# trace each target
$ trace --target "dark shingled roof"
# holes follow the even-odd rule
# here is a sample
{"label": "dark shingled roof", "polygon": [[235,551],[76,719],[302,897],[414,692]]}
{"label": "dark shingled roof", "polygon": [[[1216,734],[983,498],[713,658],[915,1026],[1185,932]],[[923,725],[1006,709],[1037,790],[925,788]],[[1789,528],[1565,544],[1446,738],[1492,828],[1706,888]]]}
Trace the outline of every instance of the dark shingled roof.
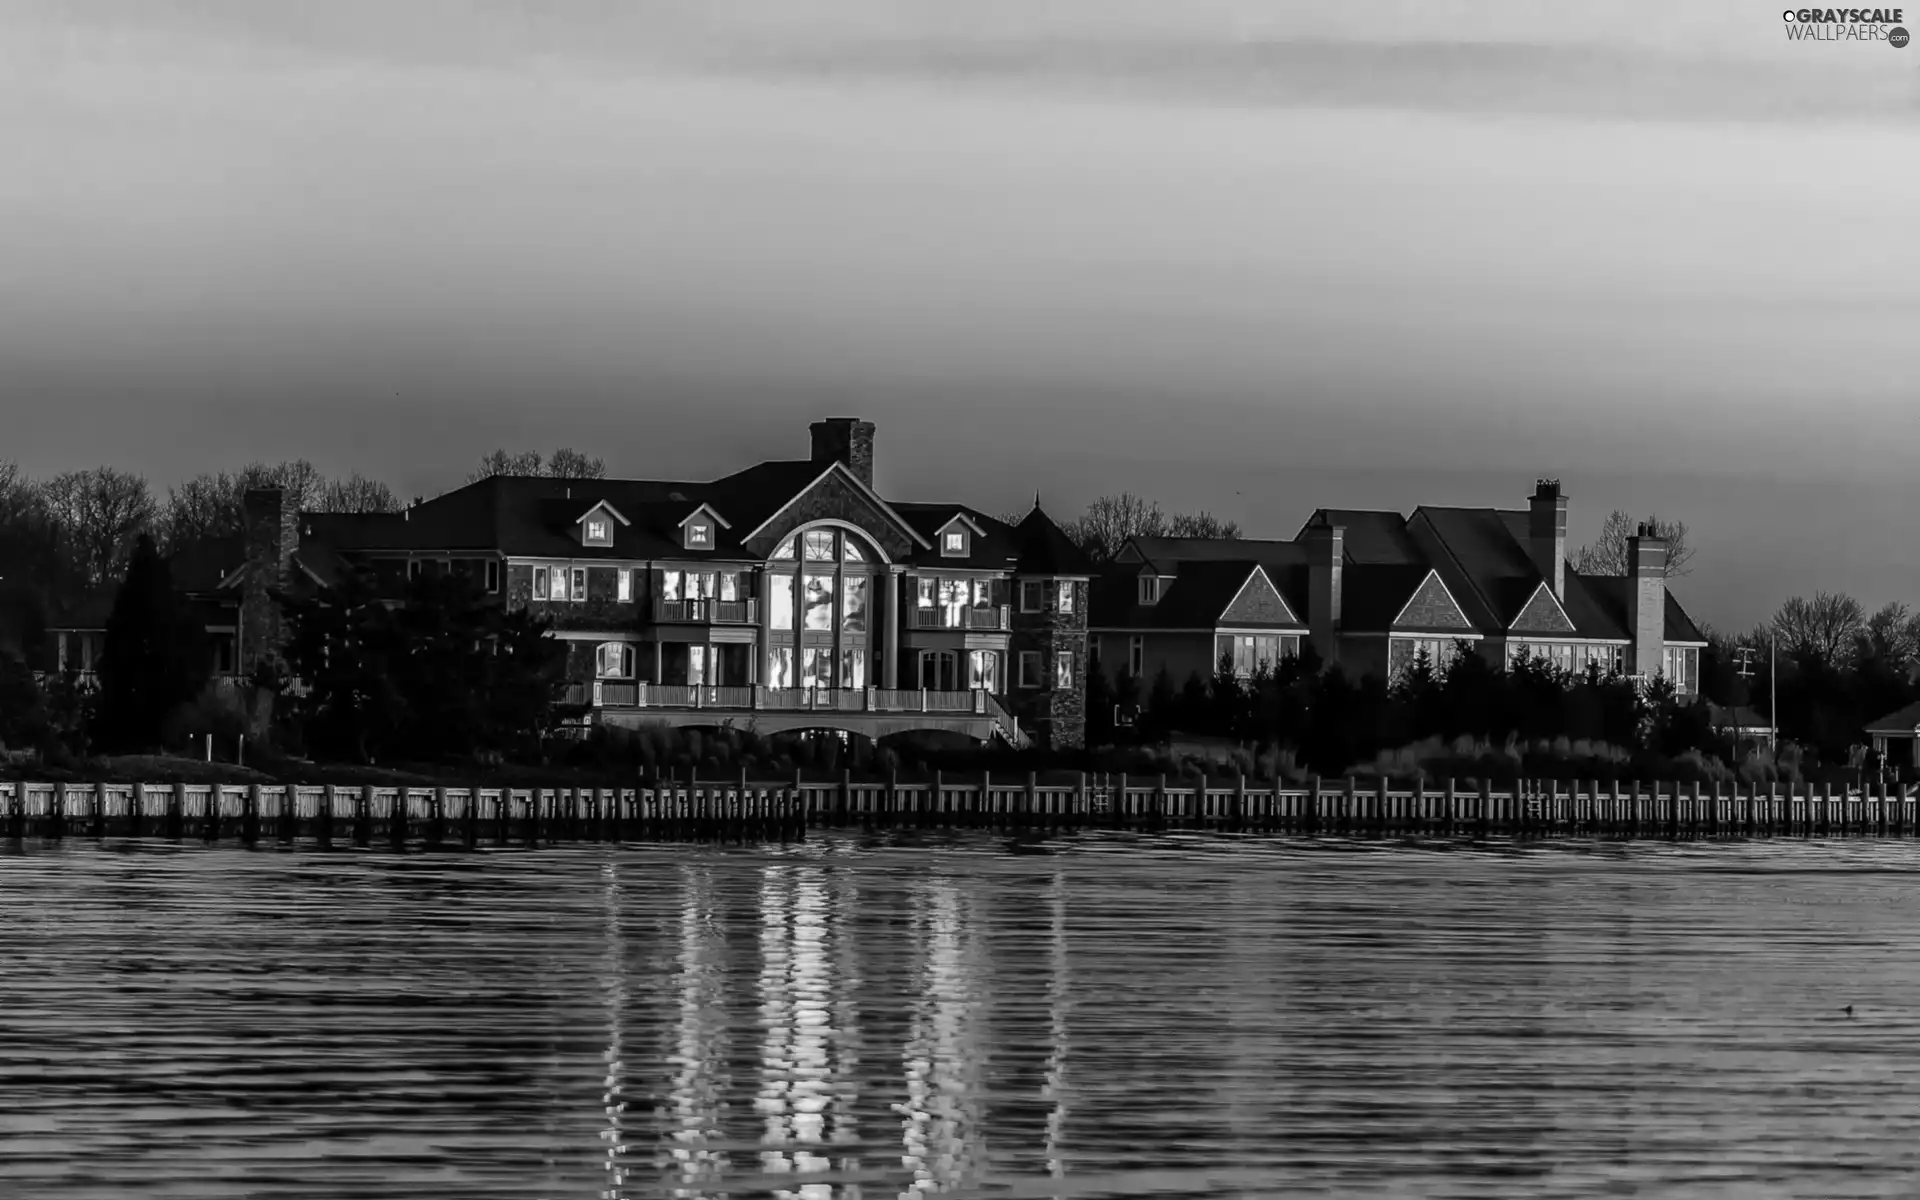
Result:
{"label": "dark shingled roof", "polygon": [[1912,734],[1920,724],[1920,702],[1915,702],[1871,722],[1864,728],[1867,733],[1888,734]]}
{"label": "dark shingled roof", "polygon": [[[930,545],[931,549],[917,550],[913,558],[916,563],[931,568],[942,566],[1003,571],[1012,569],[1019,556],[1019,538],[1014,528],[965,505],[908,502],[891,505]],[[955,516],[964,516],[982,531],[970,536],[968,556],[962,557],[942,555],[937,537],[941,529],[954,520]]]}
{"label": "dark shingled roof", "polygon": [[[1569,593],[1576,578],[1619,632],[1608,634],[1591,634],[1587,636],[1631,638],[1631,600],[1633,580],[1625,576],[1577,576],[1569,572]],[[1669,586],[1665,593],[1665,641],[1706,643],[1707,639],[1684,610]]]}
{"label": "dark shingled roof", "polygon": [[1020,573],[1031,574],[1075,576],[1093,576],[1097,569],[1091,558],[1060,529],[1037,503],[1013,530],[1020,544],[1016,568]]}
{"label": "dark shingled roof", "polygon": [[1135,537],[1127,544],[1143,563],[1171,573],[1171,568],[1181,562],[1202,561],[1257,561],[1262,563],[1304,561],[1304,548],[1291,541],[1229,538],[1176,537]]}
{"label": "dark shingled roof", "polygon": [[1343,570],[1341,608],[1341,630],[1354,632],[1384,632],[1393,627],[1393,622],[1432,569],[1423,562],[1408,564],[1365,564],[1348,566]]}
{"label": "dark shingled roof", "polygon": [[1304,541],[1307,529],[1318,524],[1342,525],[1344,558],[1348,564],[1375,565],[1407,565],[1425,563],[1425,557],[1406,531],[1406,520],[1401,514],[1389,511],[1318,509],[1293,540]]}
{"label": "dark shingled roof", "polygon": [[[1173,563],[1173,578],[1165,584],[1159,602],[1147,606],[1138,602],[1138,581],[1143,571],[1140,563],[1114,564],[1095,579],[1088,625],[1093,628],[1120,629],[1213,629],[1219,625],[1223,614],[1256,570],[1264,570],[1296,616],[1305,617],[1304,575],[1298,580],[1275,579],[1271,569],[1253,560],[1202,560]],[[1271,628],[1292,630],[1306,628],[1303,624],[1277,623]],[[1298,583],[1297,593],[1289,586]]]}

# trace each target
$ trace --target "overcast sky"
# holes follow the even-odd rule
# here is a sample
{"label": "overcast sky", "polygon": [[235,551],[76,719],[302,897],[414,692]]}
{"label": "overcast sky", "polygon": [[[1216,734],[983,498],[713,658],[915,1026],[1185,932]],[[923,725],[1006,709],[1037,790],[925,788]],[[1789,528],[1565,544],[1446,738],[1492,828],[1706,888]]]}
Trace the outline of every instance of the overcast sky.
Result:
{"label": "overcast sky", "polygon": [[1680,594],[1705,621],[1745,626],[1790,594],[1824,588],[1920,603],[1920,384],[1912,335],[1920,325],[1920,48],[1786,41],[1777,8],[1712,0],[1574,5],[1548,0],[1373,0],[1363,5],[1256,0],[676,0],[480,1],[0,0],[0,452],[36,474],[108,461],[167,485],[200,471],[295,456],[384,478],[407,495],[444,490],[487,448],[573,444],[627,475],[705,476],[806,450],[806,423],[828,413],[876,420],[880,487],[899,499],[957,499],[998,512],[1041,496],[1059,516],[1123,487],[1235,518],[1254,533],[1289,537],[1315,506],[1520,505],[1540,474],[1564,479],[1578,541],[1614,506],[1688,519],[1699,553]]}

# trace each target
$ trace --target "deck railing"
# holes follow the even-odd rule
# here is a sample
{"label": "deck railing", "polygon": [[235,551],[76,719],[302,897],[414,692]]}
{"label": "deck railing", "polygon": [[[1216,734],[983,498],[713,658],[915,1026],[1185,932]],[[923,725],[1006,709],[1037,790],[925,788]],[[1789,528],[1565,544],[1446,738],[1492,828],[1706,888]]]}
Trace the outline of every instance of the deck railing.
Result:
{"label": "deck railing", "polygon": [[653,603],[653,618],[655,622],[672,622],[730,624],[757,624],[757,599],[722,600],[706,598],[676,600],[656,599]]}
{"label": "deck railing", "polygon": [[1006,631],[1009,627],[1009,608],[1005,605],[986,607],[918,607],[913,610],[912,627],[916,629],[968,629],[986,631]]}
{"label": "deck railing", "polygon": [[817,827],[890,824],[1005,829],[1185,829],[1353,838],[1518,839],[1571,837],[1663,840],[1920,836],[1920,795],[1911,784],[1854,789],[1781,785],[1612,784],[1527,781],[1504,785],[1390,787],[1382,780],[1311,781],[1306,787],[1249,783],[1172,786],[1165,777],[1079,774],[1067,782],[934,775],[931,781],[854,781],[845,772],[836,780],[683,780],[642,788],[408,787],[287,785],[0,783],[0,831],[13,839],[134,837],[280,843],[300,839],[481,844],[539,843],[561,840],[657,840],[798,837]]}

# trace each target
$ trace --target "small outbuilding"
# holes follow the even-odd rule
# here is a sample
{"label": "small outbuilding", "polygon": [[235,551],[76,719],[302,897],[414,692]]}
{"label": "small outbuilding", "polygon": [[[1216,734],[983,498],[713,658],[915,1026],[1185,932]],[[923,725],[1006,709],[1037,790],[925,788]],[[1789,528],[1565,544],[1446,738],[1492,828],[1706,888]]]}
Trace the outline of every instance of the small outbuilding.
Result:
{"label": "small outbuilding", "polygon": [[1884,761],[1891,767],[1920,768],[1920,702],[1916,702],[1869,723],[1864,731],[1870,736],[1873,749],[1884,755]]}

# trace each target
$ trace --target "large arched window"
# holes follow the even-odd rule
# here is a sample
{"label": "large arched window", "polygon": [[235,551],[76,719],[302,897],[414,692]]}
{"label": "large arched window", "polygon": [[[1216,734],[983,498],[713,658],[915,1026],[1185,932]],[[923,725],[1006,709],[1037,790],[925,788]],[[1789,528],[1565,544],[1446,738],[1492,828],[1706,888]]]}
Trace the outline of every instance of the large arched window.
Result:
{"label": "large arched window", "polygon": [[885,559],[876,546],[861,533],[839,524],[822,524],[797,530],[778,545],[768,562],[768,660],[765,678],[770,687],[831,688],[862,688],[872,679],[872,611],[883,576],[874,567]]}
{"label": "large arched window", "polygon": [[603,679],[633,679],[635,661],[633,647],[625,643],[602,643],[596,649],[596,677]]}

